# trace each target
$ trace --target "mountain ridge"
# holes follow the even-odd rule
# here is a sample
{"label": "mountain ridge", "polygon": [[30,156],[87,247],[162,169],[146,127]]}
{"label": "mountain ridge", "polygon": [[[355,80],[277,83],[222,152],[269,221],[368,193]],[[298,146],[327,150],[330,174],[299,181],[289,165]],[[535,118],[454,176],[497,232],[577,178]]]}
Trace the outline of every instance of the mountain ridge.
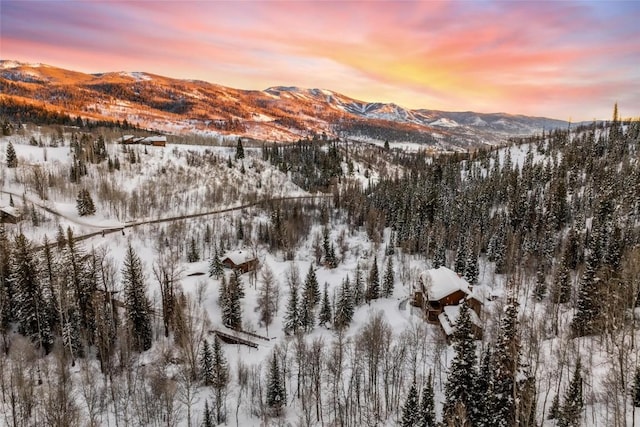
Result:
{"label": "mountain ridge", "polygon": [[445,149],[464,149],[484,144],[500,144],[517,135],[525,135],[566,126],[569,122],[547,118],[504,113],[482,113],[467,111],[449,112],[424,108],[408,109],[394,103],[372,102],[358,100],[328,89],[275,86],[260,90],[236,89],[200,80],[175,79],[142,71],[131,72],[120,71],[89,74],[39,63],[29,64],[3,59],[0,63],[0,82],[1,96],[20,101],[43,103],[51,108],[60,109],[67,113],[93,119],[118,119],[171,133],[194,133],[218,135],[237,135],[262,140],[291,141],[320,135],[382,141],[414,142]]}

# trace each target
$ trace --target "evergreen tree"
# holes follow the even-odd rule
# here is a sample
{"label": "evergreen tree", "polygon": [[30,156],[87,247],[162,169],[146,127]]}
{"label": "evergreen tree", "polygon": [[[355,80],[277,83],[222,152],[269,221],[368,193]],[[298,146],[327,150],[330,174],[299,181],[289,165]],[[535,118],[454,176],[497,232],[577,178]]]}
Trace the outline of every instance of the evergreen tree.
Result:
{"label": "evergreen tree", "polygon": [[466,248],[464,240],[461,239],[459,243],[455,258],[454,271],[460,275],[464,275],[466,270],[467,254]]}
{"label": "evergreen tree", "polygon": [[320,301],[320,296],[319,286],[316,275],[315,270],[313,267],[313,263],[311,263],[305,280],[304,287],[304,298],[309,301],[310,307],[315,308]]}
{"label": "evergreen tree", "polygon": [[296,286],[292,286],[290,289],[288,302],[284,320],[284,331],[288,334],[293,333],[297,333],[299,328],[301,325],[300,318],[300,314],[298,304],[298,291]]}
{"label": "evergreen tree", "polygon": [[8,142],[6,150],[6,163],[8,168],[16,168],[18,164],[18,161],[14,146],[11,142]]}
{"label": "evergreen tree", "polygon": [[436,250],[433,260],[433,268],[436,269],[442,266],[445,266],[446,262],[446,250],[444,246],[445,245],[440,245]]}
{"label": "evergreen tree", "polygon": [[596,331],[596,321],[598,320],[599,308],[598,287],[599,279],[596,275],[597,262],[593,253],[591,253],[585,267],[579,286],[576,304],[576,313],[571,325],[573,331],[576,336],[583,336],[591,334]]}
{"label": "evergreen tree", "polygon": [[580,358],[578,358],[572,379],[569,385],[563,406],[562,407],[558,421],[558,427],[576,427],[580,426],[581,413],[584,406],[582,388],[581,363]]}
{"label": "evergreen tree", "polygon": [[223,403],[225,392],[229,382],[229,369],[227,361],[224,355],[220,344],[220,340],[216,337],[214,341],[212,359],[212,382],[211,384],[215,391],[216,401],[216,419],[218,424],[223,423],[226,418],[223,412],[224,407]]}
{"label": "evergreen tree", "polygon": [[141,261],[135,252],[129,241],[125,256],[124,265],[122,271],[124,295],[128,326],[130,331],[134,351],[145,351],[151,348],[153,335],[151,316],[151,305],[146,295],[146,288]]}
{"label": "evergreen tree", "polygon": [[331,243],[327,259],[327,266],[332,269],[337,268],[338,264],[338,260],[335,253],[335,248],[333,243]]}
{"label": "evergreen tree", "polygon": [[353,298],[353,306],[359,306],[363,304],[365,297],[364,284],[362,276],[362,271],[359,262],[356,267],[354,282],[354,286],[352,294]]}
{"label": "evergreen tree", "polygon": [[204,408],[203,417],[202,427],[214,427],[215,424],[214,424],[211,412],[209,406],[208,402],[206,399]]}
{"label": "evergreen tree", "polygon": [[403,409],[401,424],[402,427],[414,427],[419,425],[420,421],[420,413],[417,390],[415,382],[413,382],[409,390]]}
{"label": "evergreen tree", "polygon": [[76,206],[78,214],[81,216],[94,215],[96,210],[95,206],[89,192],[85,189],[81,189],[78,194],[76,200]]}
{"label": "evergreen tree", "polygon": [[315,325],[315,317],[314,308],[311,301],[308,296],[304,295],[300,302],[299,319],[300,317],[300,325],[305,332],[310,332]]}
{"label": "evergreen tree", "polygon": [[510,296],[507,302],[493,353],[493,371],[492,375],[494,403],[492,412],[494,417],[492,425],[499,427],[508,427],[513,426],[517,417],[517,393],[516,377],[520,362],[520,344],[518,322],[518,304],[514,297]]}
{"label": "evergreen tree", "polygon": [[549,420],[559,419],[561,415],[560,414],[560,405],[559,396],[557,393],[553,398],[548,417]]}
{"label": "evergreen tree", "polygon": [[476,285],[478,280],[479,273],[478,258],[473,251],[469,251],[465,266],[464,275],[464,279],[471,285]]}
{"label": "evergreen tree", "polygon": [[350,285],[348,276],[343,281],[338,296],[335,308],[335,315],[334,324],[337,329],[342,329],[348,327],[353,317],[354,311],[354,299],[351,295]]}
{"label": "evergreen tree", "polygon": [[437,426],[435,410],[434,395],[432,375],[430,371],[427,381],[422,390],[422,398],[420,406],[420,416],[418,426],[423,427],[435,427]]}
{"label": "evergreen tree", "polygon": [[187,254],[187,260],[189,263],[198,262],[200,259],[197,246],[196,241],[194,237],[193,236],[190,240],[189,248]]}
{"label": "evergreen tree", "polygon": [[8,331],[11,322],[15,320],[15,302],[14,298],[15,292],[13,281],[10,280],[11,272],[11,245],[4,224],[0,223],[0,332]]}
{"label": "evergreen tree", "polygon": [[240,299],[244,297],[244,289],[239,275],[237,271],[234,271],[230,277],[229,281],[225,288],[220,290],[223,292],[221,300],[222,306],[222,315],[224,325],[232,329],[238,330],[242,329],[242,315]]}
{"label": "evergreen tree", "polygon": [[369,275],[368,286],[367,290],[366,297],[367,302],[380,298],[380,290],[379,275],[377,263],[377,257],[374,258]]}
{"label": "evergreen tree", "polygon": [[212,354],[211,349],[207,340],[205,338],[203,345],[200,356],[200,375],[201,379],[206,386],[212,385],[213,381],[213,358]]}
{"label": "evergreen tree", "polygon": [[61,225],[59,224],[57,228],[56,238],[56,242],[58,250],[63,250],[66,246],[66,238],[65,233]]}
{"label": "evergreen tree", "polygon": [[10,279],[13,283],[15,294],[16,317],[18,321],[20,332],[27,337],[48,353],[53,345],[53,336],[47,310],[47,305],[44,298],[39,276],[37,261],[33,256],[31,244],[21,232],[15,239]]}
{"label": "evergreen tree", "polygon": [[268,407],[271,408],[275,416],[280,416],[282,412],[282,408],[286,405],[286,397],[282,375],[279,365],[277,355],[278,354],[274,353],[269,365],[269,369],[267,383],[267,394],[266,398]]}
{"label": "evergreen tree", "polygon": [[325,264],[328,265],[332,262],[331,257],[331,246],[329,238],[329,231],[326,225],[323,229],[323,241],[322,245],[323,249],[324,257]]}
{"label": "evergreen tree", "polygon": [[[95,294],[97,287],[97,266],[91,264],[92,257],[87,255],[80,245],[76,244],[71,228],[67,227],[66,245],[63,252],[63,256],[62,260],[64,269],[67,274],[63,275],[63,286],[68,296],[61,297],[66,303],[63,309],[68,309],[76,313],[68,315],[69,319],[78,318],[79,321],[78,328],[82,336],[86,339],[88,344],[92,345],[95,328]],[[73,325],[72,331],[77,328]],[[75,353],[78,357],[81,354]]]}
{"label": "evergreen tree", "polygon": [[331,322],[332,316],[331,310],[331,306],[328,293],[328,285],[329,284],[325,283],[323,296],[321,308],[319,315],[319,325],[325,325]]}
{"label": "evergreen tree", "polygon": [[493,392],[492,387],[493,383],[492,378],[492,355],[491,350],[488,346],[483,356],[474,385],[473,393],[475,405],[473,413],[470,414],[474,424],[479,427],[490,427],[492,424]]}
{"label": "evergreen tree", "polygon": [[534,299],[538,301],[542,301],[546,295],[547,292],[546,279],[544,272],[540,268],[536,274],[536,284],[533,291],[533,295]]}
{"label": "evergreen tree", "polygon": [[474,406],[473,397],[473,390],[476,374],[476,350],[469,307],[466,303],[462,303],[455,329],[452,338],[454,353],[454,357],[452,361],[445,389],[444,419],[453,421],[458,425],[465,420],[459,419],[460,415],[459,406],[463,407],[466,413],[470,413]]}
{"label": "evergreen tree", "polygon": [[563,256],[554,276],[553,296],[553,301],[556,303],[563,304],[569,302],[571,294],[570,272],[569,270],[567,257]]}
{"label": "evergreen tree", "polygon": [[236,160],[243,159],[245,156],[241,138],[238,138],[235,157]]}
{"label": "evergreen tree", "polygon": [[384,277],[383,284],[383,295],[386,299],[393,295],[394,285],[394,272],[393,261],[392,257],[388,257],[388,259]]}
{"label": "evergreen tree", "polygon": [[224,266],[221,261],[218,250],[216,249],[213,256],[210,261],[209,266],[209,277],[215,277],[216,279],[220,279],[224,272]]}
{"label": "evergreen tree", "polygon": [[636,368],[634,379],[632,397],[634,407],[640,407],[640,366]]}

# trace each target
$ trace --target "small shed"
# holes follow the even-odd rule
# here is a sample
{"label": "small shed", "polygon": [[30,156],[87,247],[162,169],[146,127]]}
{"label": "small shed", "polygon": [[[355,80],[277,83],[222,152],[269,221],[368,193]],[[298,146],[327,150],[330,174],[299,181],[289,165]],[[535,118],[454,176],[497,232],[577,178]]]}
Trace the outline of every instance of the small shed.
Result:
{"label": "small shed", "polygon": [[240,271],[244,273],[255,270],[258,265],[258,261],[256,257],[249,251],[245,250],[236,250],[227,253],[221,261],[224,266],[231,269]]}
{"label": "small shed", "polygon": [[19,210],[14,207],[9,206],[0,207],[0,223],[12,223],[14,224],[19,222],[22,218],[21,214],[20,214]]}
{"label": "small shed", "polygon": [[465,300],[478,319],[481,313],[482,303],[481,299],[474,294],[470,284],[453,271],[445,267],[440,268],[427,270],[420,274],[417,286],[414,290],[413,301],[414,305],[423,309],[428,322],[436,324],[441,323],[446,334],[447,329],[444,325],[441,316],[450,307],[457,307]]}

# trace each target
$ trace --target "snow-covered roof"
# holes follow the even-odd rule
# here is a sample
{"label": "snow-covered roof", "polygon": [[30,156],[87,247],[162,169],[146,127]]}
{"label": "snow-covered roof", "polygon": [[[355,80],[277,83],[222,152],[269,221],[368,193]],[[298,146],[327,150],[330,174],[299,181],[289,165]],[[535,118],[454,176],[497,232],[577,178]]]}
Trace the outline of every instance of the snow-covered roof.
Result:
{"label": "snow-covered roof", "polygon": [[18,218],[20,217],[20,214],[18,210],[14,207],[8,206],[3,206],[5,207],[0,207],[0,211],[8,215]]}
{"label": "snow-covered roof", "polygon": [[167,140],[166,136],[149,136],[145,138],[144,137],[143,141],[150,142],[166,142]]}
{"label": "snow-covered roof", "polygon": [[225,254],[223,260],[228,258],[230,260],[236,265],[240,265],[245,263],[254,259],[252,253],[246,250],[234,250],[236,251],[231,251]]}
{"label": "snow-covered roof", "polygon": [[[450,306],[445,306],[443,312],[437,317],[446,335],[450,335],[454,332],[460,312],[461,305],[454,305]],[[475,311],[469,309],[470,317],[473,324],[478,327],[482,329],[482,324],[478,316]]]}
{"label": "snow-covered roof", "polygon": [[460,277],[453,271],[445,267],[439,267],[441,268],[427,270],[420,274],[420,279],[427,292],[428,299],[432,301],[439,300],[457,291],[461,291],[468,295],[471,295],[471,288],[467,281]]}

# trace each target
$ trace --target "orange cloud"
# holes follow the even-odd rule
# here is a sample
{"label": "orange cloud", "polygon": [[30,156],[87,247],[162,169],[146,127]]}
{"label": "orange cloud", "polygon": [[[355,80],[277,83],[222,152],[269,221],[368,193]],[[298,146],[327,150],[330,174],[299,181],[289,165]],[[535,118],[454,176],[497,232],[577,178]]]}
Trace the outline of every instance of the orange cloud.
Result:
{"label": "orange cloud", "polygon": [[1,56],[45,62],[87,71],[140,70],[177,77],[201,79],[236,87],[258,89],[277,84],[327,88],[366,100],[392,101],[405,106],[457,110],[503,111],[561,117],[608,117],[612,102],[618,99],[631,115],[640,114],[640,94],[636,83],[640,77],[640,30],[636,24],[640,19],[640,3],[511,2],[389,1],[364,2],[346,1],[232,2],[123,2],[96,3],[52,1],[3,2]]}

